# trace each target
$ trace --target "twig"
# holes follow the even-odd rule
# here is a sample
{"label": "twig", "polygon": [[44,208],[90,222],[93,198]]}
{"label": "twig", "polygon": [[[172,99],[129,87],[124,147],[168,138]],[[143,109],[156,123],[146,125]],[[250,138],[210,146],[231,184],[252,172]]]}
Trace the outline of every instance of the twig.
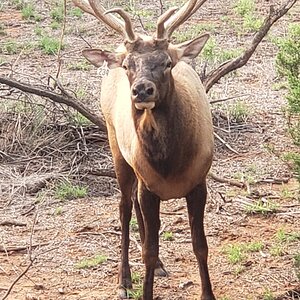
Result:
{"label": "twig", "polygon": [[58,78],[61,70],[62,61],[61,57],[61,53],[63,41],[65,33],[66,23],[66,9],[67,11],[66,4],[66,0],[64,0],[63,10],[63,22],[62,26],[60,39],[58,51],[58,56],[57,54],[58,60],[58,69],[56,74],[56,78]]}
{"label": "twig", "polygon": [[107,177],[116,178],[116,175],[113,169],[103,168],[100,169],[88,168],[83,167],[79,169],[81,173],[86,173],[92,175],[99,176],[103,176]]}
{"label": "twig", "polygon": [[106,132],[106,127],[103,121],[99,115],[94,113],[90,111],[90,109],[85,106],[74,97],[60,94],[47,90],[46,87],[41,88],[30,85],[29,84],[21,83],[17,81],[0,76],[0,83],[7,85],[11,87],[16,88],[24,92],[27,92],[33,94],[50,99],[57,103],[62,103],[73,108],[79,112],[92,122],[98,126],[100,130]]}
{"label": "twig", "polygon": [[31,260],[28,265],[23,271],[23,272],[19,274],[19,275],[12,283],[8,289],[4,296],[1,300],[5,300],[8,297],[14,286],[28,271],[33,264],[35,260],[38,257],[36,257],[32,259]]}
{"label": "twig", "polygon": [[248,94],[244,94],[242,95],[234,96],[226,98],[213,100],[210,101],[210,104],[213,104],[223,102],[234,99],[239,98],[245,97],[250,95]]}
{"label": "twig", "polygon": [[11,66],[11,69],[9,75],[8,73],[8,77],[11,77],[12,76],[14,67],[16,66],[18,62],[24,51],[24,49],[22,49],[18,55],[18,56],[14,62]]}
{"label": "twig", "polygon": [[27,266],[17,277],[12,283],[10,286],[2,299],[3,300],[5,300],[9,295],[15,285],[28,271],[38,256],[37,254],[34,258],[32,255],[32,247],[33,247],[32,243],[32,239],[34,232],[34,228],[36,223],[37,217],[37,212],[34,217],[34,218],[31,230],[29,248],[29,263]]}
{"label": "twig", "polygon": [[240,154],[234,149],[224,140],[217,134],[214,132],[214,136],[220,141],[230,150],[234,153],[236,154]]}
{"label": "twig", "polygon": [[0,226],[27,226],[27,224],[19,221],[13,220],[5,220],[1,222],[0,221]]}
{"label": "twig", "polygon": [[288,183],[289,179],[290,178],[264,178],[266,179],[262,179],[255,182],[258,183],[268,183],[279,184]]}
{"label": "twig", "polygon": [[138,19],[144,33],[147,33],[147,31],[144,25],[140,15],[137,15]]}
{"label": "twig", "polygon": [[241,188],[245,188],[245,183],[240,182],[224,178],[222,178],[218,176],[211,172],[209,172],[208,176],[212,178],[214,180],[221,183],[224,183]]}
{"label": "twig", "polygon": [[9,295],[15,285],[28,271],[33,264],[36,259],[40,256],[46,253],[54,250],[58,248],[59,247],[54,247],[50,249],[48,249],[42,252],[31,258],[31,259],[27,267],[23,271],[23,272],[18,275],[18,276],[12,283],[5,294],[3,298],[1,298],[1,300],[5,300]]}
{"label": "twig", "polygon": [[38,215],[38,211],[37,210],[34,216],[33,222],[30,235],[29,246],[29,252],[28,250],[30,260],[32,260],[32,242],[34,231],[35,226],[37,219]]}
{"label": "twig", "polygon": [[160,14],[163,14],[164,10],[164,6],[162,2],[162,0],[159,0],[160,4]]}
{"label": "twig", "polygon": [[172,212],[162,211],[159,213],[166,215],[181,215],[184,213],[182,212]]}
{"label": "twig", "polygon": [[265,19],[263,24],[257,33],[255,34],[250,46],[238,57],[234,59],[228,61],[222,64],[218,67],[210,72],[207,76],[203,81],[205,87],[207,92],[208,92],[213,85],[219,81],[222,77],[231,72],[245,65],[251,57],[254,52],[259,44],[266,35],[274,23],[288,12],[290,8],[292,8],[297,1],[298,0],[289,0],[280,7],[279,9],[275,10],[273,6],[270,6],[270,10],[269,14]]}

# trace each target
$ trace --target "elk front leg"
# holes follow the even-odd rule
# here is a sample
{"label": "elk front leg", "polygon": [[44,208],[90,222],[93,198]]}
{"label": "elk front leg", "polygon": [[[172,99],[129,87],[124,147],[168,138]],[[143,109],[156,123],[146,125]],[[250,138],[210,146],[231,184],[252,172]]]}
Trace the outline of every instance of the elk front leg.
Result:
{"label": "elk front leg", "polygon": [[144,234],[145,232],[144,241],[142,247],[142,255],[146,270],[145,275],[143,289],[143,300],[153,300],[153,290],[154,274],[156,266],[158,261],[159,247],[159,237],[160,219],[159,217],[160,201],[159,197],[147,190],[144,184],[139,181],[138,186],[138,199],[140,206],[144,223]]}
{"label": "elk front leg", "polygon": [[204,231],[204,226],[203,222],[205,205],[206,203],[207,193],[206,182],[197,186],[186,196],[187,202],[189,219],[191,230],[192,242],[193,246],[193,250],[197,259],[198,264],[200,273],[202,288],[202,293],[201,300],[215,300],[212,290],[208,269],[207,261],[208,253],[208,248],[206,239]]}
{"label": "elk front leg", "polygon": [[122,300],[127,298],[127,289],[132,289],[132,285],[131,274],[129,264],[129,258],[128,254],[129,244],[129,224],[131,217],[132,203],[131,199],[126,196],[127,195],[122,195],[119,207],[122,234],[121,243],[121,261],[119,269],[119,296]]}
{"label": "elk front leg", "polygon": [[[142,245],[144,242],[145,236],[145,232],[144,223],[140,207],[137,197],[137,189],[135,189],[135,191],[133,193],[133,198],[134,206],[138,223],[140,238]],[[162,277],[167,277],[168,275],[168,273],[164,267],[164,266],[159,257],[158,260],[156,264],[155,272],[155,276]]]}
{"label": "elk front leg", "polygon": [[136,180],[135,174],[132,169],[127,163],[123,157],[118,147],[115,137],[113,129],[108,126],[107,125],[110,145],[112,151],[115,168],[116,176],[120,187],[121,193],[121,198],[119,206],[120,219],[121,225],[122,234],[121,241],[121,262],[119,268],[119,272],[118,276],[119,282],[119,298],[126,299],[128,294],[127,290],[132,288],[132,281],[130,269],[129,264],[129,257],[128,253],[129,249],[129,225],[132,214],[132,195],[134,184]]}

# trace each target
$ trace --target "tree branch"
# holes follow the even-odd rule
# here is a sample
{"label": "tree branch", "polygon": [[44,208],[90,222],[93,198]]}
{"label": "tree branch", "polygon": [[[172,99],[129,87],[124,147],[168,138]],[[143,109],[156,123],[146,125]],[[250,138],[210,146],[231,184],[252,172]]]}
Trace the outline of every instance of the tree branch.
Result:
{"label": "tree branch", "polygon": [[245,65],[251,57],[254,52],[259,44],[266,35],[274,23],[288,12],[298,0],[289,0],[280,7],[279,9],[275,10],[273,6],[270,6],[270,11],[269,15],[265,19],[263,24],[257,33],[255,34],[253,39],[249,48],[245,50],[243,54],[236,58],[226,62],[222,64],[214,70],[213,70],[204,78],[203,83],[206,89],[207,93],[213,85],[219,81],[222,77],[231,72]]}
{"label": "tree branch", "polygon": [[90,109],[86,107],[74,97],[67,93],[64,93],[64,91],[60,94],[47,90],[44,88],[37,87],[10,79],[0,76],[0,83],[21,90],[21,91],[33,94],[50,99],[57,103],[61,103],[73,108],[79,112],[93,123],[97,125],[101,131],[106,132],[106,127],[101,117],[91,111]]}

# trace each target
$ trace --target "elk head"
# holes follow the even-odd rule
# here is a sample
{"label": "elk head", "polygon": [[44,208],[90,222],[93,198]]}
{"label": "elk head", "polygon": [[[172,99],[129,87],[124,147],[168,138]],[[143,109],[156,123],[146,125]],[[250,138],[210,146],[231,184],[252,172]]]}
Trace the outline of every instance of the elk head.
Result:
{"label": "elk head", "polygon": [[[87,12],[95,16],[124,37],[124,42],[117,48],[116,52],[112,52],[98,49],[89,49],[83,50],[83,55],[93,64],[98,67],[102,66],[105,61],[110,69],[121,67],[124,69],[127,75],[131,90],[131,97],[133,105],[137,110],[151,109],[156,108],[163,104],[168,95],[172,89],[172,70],[179,61],[195,58],[201,51],[210,35],[205,34],[192,40],[179,44],[175,45],[169,42],[171,35],[175,29],[192,15],[205,1],[191,0],[175,14],[176,8],[171,8],[161,15],[157,23],[156,37],[139,35],[135,33],[129,16],[123,9],[119,8],[113,9],[106,11],[97,0],[72,0],[76,5]],[[123,18],[124,22],[110,14],[117,13]]]}

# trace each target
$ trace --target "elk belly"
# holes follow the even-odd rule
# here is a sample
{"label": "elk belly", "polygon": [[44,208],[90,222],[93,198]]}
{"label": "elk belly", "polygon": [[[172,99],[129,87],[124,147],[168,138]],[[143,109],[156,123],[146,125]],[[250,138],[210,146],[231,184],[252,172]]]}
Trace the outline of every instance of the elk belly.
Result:
{"label": "elk belly", "polygon": [[197,185],[205,180],[208,171],[211,165],[210,161],[212,156],[210,154],[206,157],[198,157],[190,163],[188,167],[182,172],[168,176],[166,178],[162,176],[157,172],[153,169],[147,160],[143,155],[138,155],[139,159],[136,156],[132,166],[139,180],[143,181],[146,186],[148,190],[154,193],[159,196],[161,200],[166,200],[176,198],[180,198],[184,197]]}

